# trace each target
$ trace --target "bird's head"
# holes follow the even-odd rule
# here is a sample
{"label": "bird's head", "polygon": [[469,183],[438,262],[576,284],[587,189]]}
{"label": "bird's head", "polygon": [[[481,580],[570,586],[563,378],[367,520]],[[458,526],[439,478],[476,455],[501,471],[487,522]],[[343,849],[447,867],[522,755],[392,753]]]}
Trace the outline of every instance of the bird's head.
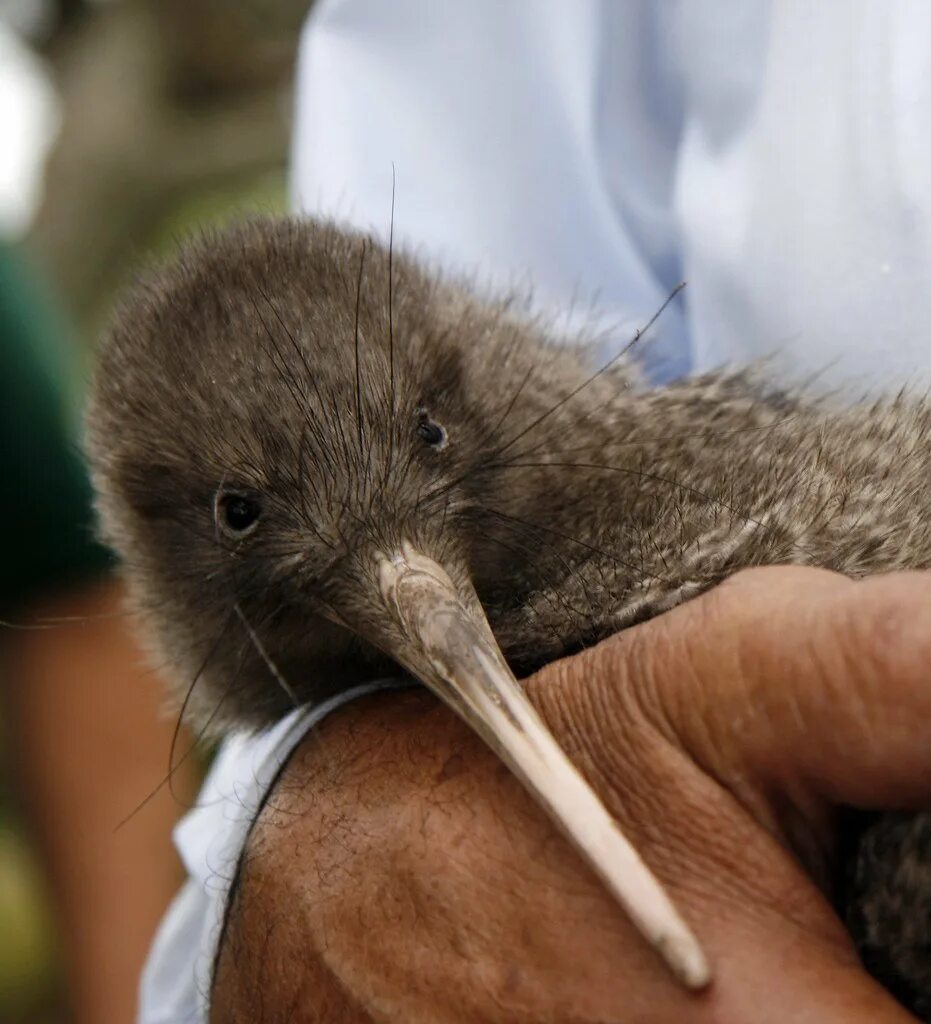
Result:
{"label": "bird's head", "polygon": [[516,577],[507,568],[540,539],[501,539],[503,517],[526,499],[526,479],[494,470],[503,442],[547,410],[580,371],[574,360],[543,348],[536,335],[499,304],[484,305],[367,238],[314,222],[259,220],[188,246],[169,267],[146,276],[123,304],[101,351],[88,419],[89,448],[105,537],[122,557],[134,598],[160,658],[167,660],[196,717],[216,724],[271,721],[295,701],[313,700],[382,670],[387,656],[422,678],[437,671],[427,648],[445,628],[453,604],[491,650],[493,643],[475,591],[491,595]]}

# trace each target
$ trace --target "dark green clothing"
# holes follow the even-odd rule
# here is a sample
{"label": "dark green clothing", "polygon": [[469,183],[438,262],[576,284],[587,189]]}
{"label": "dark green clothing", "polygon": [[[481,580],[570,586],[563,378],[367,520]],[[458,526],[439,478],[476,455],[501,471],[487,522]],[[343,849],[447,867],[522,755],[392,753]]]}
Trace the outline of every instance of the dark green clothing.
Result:
{"label": "dark green clothing", "polygon": [[75,399],[80,383],[76,362],[54,305],[14,249],[0,245],[0,616],[14,613],[44,590],[59,589],[100,572],[111,563],[107,552],[94,542],[90,487],[76,443]]}

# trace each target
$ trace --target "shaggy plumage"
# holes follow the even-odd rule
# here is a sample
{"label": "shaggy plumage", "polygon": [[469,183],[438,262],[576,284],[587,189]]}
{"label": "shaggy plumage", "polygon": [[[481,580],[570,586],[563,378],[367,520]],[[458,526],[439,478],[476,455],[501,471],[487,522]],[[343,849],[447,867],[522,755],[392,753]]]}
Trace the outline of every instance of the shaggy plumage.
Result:
{"label": "shaggy plumage", "polygon": [[[780,563],[819,565],[855,577],[902,568],[931,567],[931,404],[904,396],[846,407],[768,386],[761,372],[720,372],[652,391],[638,384],[634,364],[623,358],[592,378],[582,350],[548,342],[546,328],[507,302],[482,300],[369,239],[324,223],[259,220],[188,246],[170,267],[147,277],[123,303],[101,353],[89,418],[89,446],[105,536],[122,557],[133,598],[160,659],[169,662],[190,715],[209,729],[270,722],[297,701],[312,701],[385,669],[384,657],[352,631],[352,595],[370,571],[371,554],[410,539],[458,580],[472,579],[505,656],[519,675],[678,604],[745,566]],[[919,1012],[931,1015],[931,817],[880,818],[862,834],[852,872],[851,920],[868,965]]]}

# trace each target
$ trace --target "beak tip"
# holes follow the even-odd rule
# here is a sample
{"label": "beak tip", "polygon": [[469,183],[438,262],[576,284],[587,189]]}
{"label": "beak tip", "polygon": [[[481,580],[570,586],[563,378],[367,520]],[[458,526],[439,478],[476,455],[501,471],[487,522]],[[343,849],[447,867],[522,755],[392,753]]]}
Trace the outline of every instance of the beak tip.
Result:
{"label": "beak tip", "polygon": [[665,936],[658,943],[658,950],[665,961],[688,989],[696,992],[704,990],[711,984],[713,977],[710,965],[699,944],[690,932],[684,935]]}

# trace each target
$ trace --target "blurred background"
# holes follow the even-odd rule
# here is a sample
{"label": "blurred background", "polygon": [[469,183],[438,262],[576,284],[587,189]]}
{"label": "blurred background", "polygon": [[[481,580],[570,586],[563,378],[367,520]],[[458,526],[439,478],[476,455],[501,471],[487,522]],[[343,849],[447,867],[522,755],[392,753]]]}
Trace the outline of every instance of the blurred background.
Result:
{"label": "blurred background", "polygon": [[[307,0],[0,0],[0,335],[2,375],[0,433],[2,484],[0,618],[42,629],[0,629],[0,1023],[129,1022],[136,969],[164,901],[181,876],[167,842],[168,828],[197,781],[186,765],[176,801],[163,790],[118,830],[116,825],[156,788],[168,769],[172,721],[148,728],[161,700],[159,685],[122,632],[118,586],[110,581],[105,556],[92,547],[88,515],[70,547],[58,544],[54,513],[66,493],[86,503],[86,489],[73,448],[89,354],[118,289],[135,267],[199,228],[249,211],[284,211],[293,63]],[[61,424],[61,463],[39,439]]]}

